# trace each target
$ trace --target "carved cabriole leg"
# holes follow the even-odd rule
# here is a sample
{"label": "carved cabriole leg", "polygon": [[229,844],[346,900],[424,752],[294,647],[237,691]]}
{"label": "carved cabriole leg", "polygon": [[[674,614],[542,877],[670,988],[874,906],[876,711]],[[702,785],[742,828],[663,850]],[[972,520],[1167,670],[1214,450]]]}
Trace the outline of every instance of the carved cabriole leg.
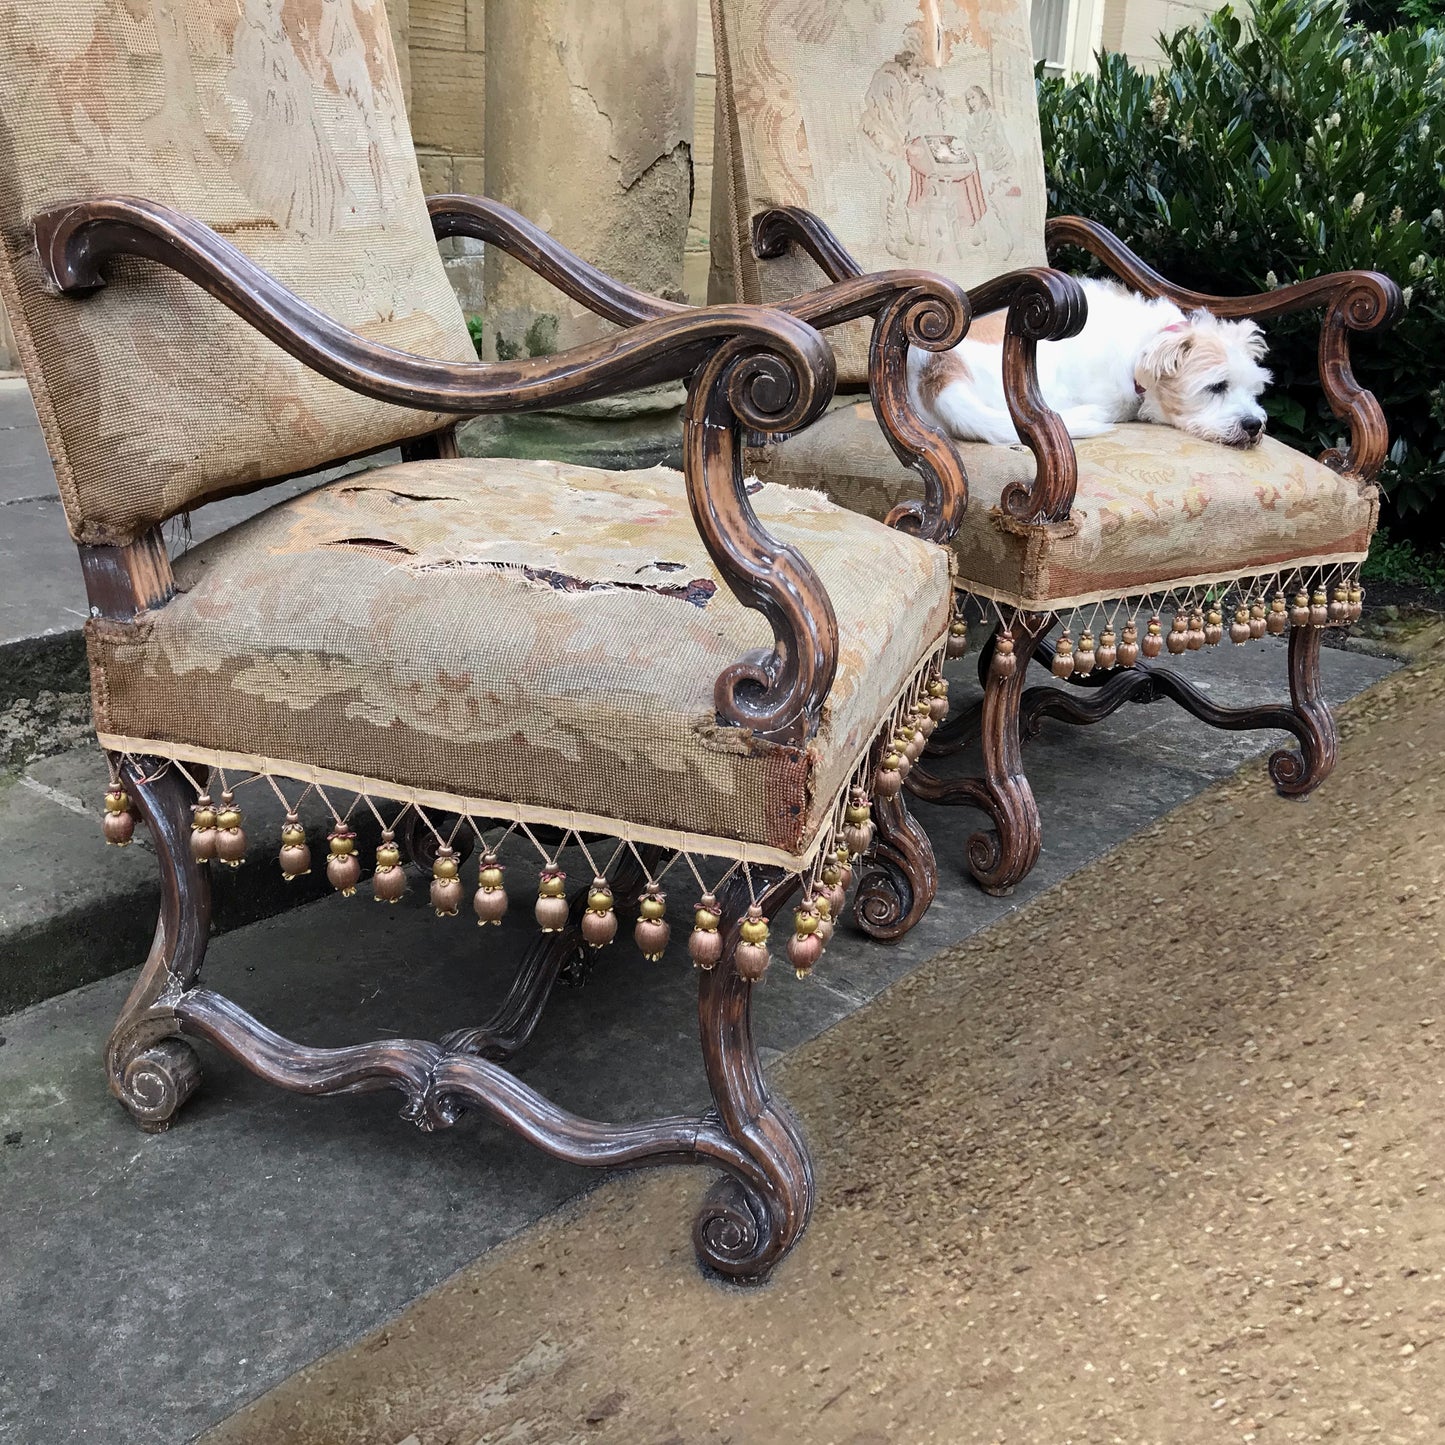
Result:
{"label": "carved cabriole leg", "polygon": [[854,917],[862,931],[876,941],[893,941],[903,936],[919,921],[932,902],[938,887],[937,865],[931,842],[900,796],[874,798],[875,841],[863,863],[853,907]]}
{"label": "carved cabriole leg", "polygon": [[[984,704],[980,701],[949,719],[935,730],[925,751],[925,757],[934,758],[954,755],[968,747],[981,733]],[[989,635],[979,652],[977,666],[980,686],[987,692],[989,674],[998,634],[994,632]]]}
{"label": "carved cabriole leg", "polygon": [[993,832],[975,832],[968,841],[968,867],[985,892],[1005,896],[1032,869],[1041,848],[1041,827],[1037,806],[1023,768],[1020,732],[1020,707],[1030,656],[1053,620],[1050,616],[1019,614],[1012,627],[1014,667],[1004,676],[994,659],[986,681],[981,720],[984,773],[979,778],[945,779],[916,763],[905,783],[909,791],[930,802],[971,805],[986,813],[993,824]]}
{"label": "carved cabriole leg", "polygon": [[1148,704],[1167,697],[1212,727],[1232,731],[1279,729],[1293,734],[1300,750],[1280,749],[1271,754],[1268,769],[1280,795],[1299,798],[1314,790],[1333,771],[1338,739],[1335,721],[1321,691],[1320,662],[1323,628],[1315,626],[1292,627],[1289,642],[1290,703],[1249,707],[1225,707],[1214,702],[1175,669],[1141,664],[1132,669],[1117,669],[1098,687],[1083,693],[1054,687],[1033,688],[1022,697],[1022,721],[1026,737],[1037,734],[1045,717],[1083,726],[1104,719],[1129,702]]}
{"label": "carved cabriole leg", "polygon": [[[709,1190],[693,1224],[694,1245],[702,1262],[722,1274],[746,1282],[760,1282],[791,1247],[809,1221],[816,1193],[810,1155],[789,1110],[768,1093],[752,1034],[751,999],[753,985],[738,976],[733,960],[749,895],[742,876],[735,874],[720,897],[728,921],[724,957],[713,970],[700,973],[698,1011],[703,1054],[718,1123],[747,1154],[748,1168],[734,1168]],[[774,917],[798,886],[798,879],[767,870],[754,870],[754,882],[765,913]]]}
{"label": "carved cabriole leg", "polygon": [[201,1079],[198,1061],[190,1045],[179,1038],[180,1027],[172,1005],[198,975],[210,934],[210,880],[204,864],[194,861],[190,846],[192,792],[177,771],[156,760],[142,760],[139,766],[161,774],[150,781],[130,761],[121,766],[122,784],[149,827],[161,868],[162,903],[150,954],[107,1041],[105,1056],[109,1088],[143,1129],[153,1133],[166,1129]]}
{"label": "carved cabriole leg", "polygon": [[[726,1171],[727,1179],[709,1191],[694,1225],[694,1240],[702,1263],[730,1277],[752,1281],[763,1279],[794,1243],[810,1216],[814,1195],[814,1174],[799,1131],[784,1107],[768,1094],[751,1031],[751,986],[735,971],[734,954],[750,894],[740,873],[719,894],[725,920],[725,952],[714,970],[699,973],[699,1027],[714,1108],[700,1118],[668,1117],[638,1124],[616,1124],[579,1117],[552,1103],[490,1059],[415,1040],[397,1039],[341,1048],[313,1048],[290,1041],[266,1028],[229,1000],[206,989],[190,989],[171,999],[166,1024],[206,1041],[272,1084],[308,1096],[396,1089],[404,1095],[403,1116],[426,1131],[451,1126],[466,1108],[477,1108],[555,1157],[574,1163],[601,1167],[672,1162],[709,1163]],[[797,887],[797,878],[754,868],[759,904],[774,914]]]}
{"label": "carved cabriole leg", "polygon": [[[590,889],[590,881],[571,897],[568,927],[558,933],[539,933],[526,954],[503,1003],[486,1024],[454,1031],[442,1037],[442,1047],[448,1050],[503,1061],[512,1058],[531,1040],[550,994],[566,964],[584,951],[580,924]],[[636,903],[645,883],[645,874],[630,851],[625,853],[611,882],[619,911]],[[665,856],[665,849],[645,845],[639,850],[648,868],[654,868]]]}
{"label": "carved cabriole leg", "polygon": [[1289,649],[1289,667],[1292,710],[1298,725],[1289,728],[1300,744],[1299,753],[1282,748],[1271,755],[1269,769],[1277,790],[1282,796],[1301,797],[1317,788],[1333,770],[1338,752],[1338,730],[1333,714],[1323,695],[1320,663],[1324,629],[1317,627],[1291,629]]}

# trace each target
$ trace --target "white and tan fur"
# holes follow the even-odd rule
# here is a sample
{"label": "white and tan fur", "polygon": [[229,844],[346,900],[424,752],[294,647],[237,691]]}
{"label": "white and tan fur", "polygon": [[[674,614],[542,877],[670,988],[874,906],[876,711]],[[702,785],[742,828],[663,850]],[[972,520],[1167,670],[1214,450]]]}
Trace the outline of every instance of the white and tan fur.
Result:
{"label": "white and tan fur", "polygon": [[[1089,315],[1080,335],[1060,342],[1043,342],[1036,349],[1040,389],[1047,404],[1060,414],[1072,438],[1103,434],[1119,422],[1144,421],[1172,426],[1198,437],[1236,447],[1252,447],[1263,433],[1265,413],[1258,400],[1271,375],[1260,364],[1267,346],[1254,321],[1224,321],[1203,310],[1186,313],[1169,300],[1146,298],[1111,282],[1084,280]],[[923,415],[955,438],[1011,445],[1019,440],[1005,401],[1002,374],[1002,313],[976,322],[962,344],[947,353],[909,352],[909,377],[912,399]]]}

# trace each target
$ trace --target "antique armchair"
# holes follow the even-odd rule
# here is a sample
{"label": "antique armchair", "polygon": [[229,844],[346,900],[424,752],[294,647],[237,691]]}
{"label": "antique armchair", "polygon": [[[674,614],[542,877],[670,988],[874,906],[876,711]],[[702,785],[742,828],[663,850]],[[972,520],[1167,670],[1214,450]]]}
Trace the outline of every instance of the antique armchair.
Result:
{"label": "antique armchair", "polygon": [[[1074,216],[1044,221],[1045,193],[1026,2],[1007,0],[981,11],[958,0],[880,0],[873,6],[820,7],[805,0],[712,0],[718,83],[711,298],[775,303],[828,277],[839,279],[884,262],[931,266],[967,287],[978,336],[1002,341],[1009,406],[1023,445],[1002,447],[915,434],[914,447],[934,459],[949,452],[965,511],[952,537],[960,593],[999,625],[978,657],[983,700],[933,734],[928,759],[954,754],[976,735],[982,742],[981,776],[945,778],[925,760],[906,779],[914,795],[982,809],[993,827],[970,838],[969,868],[987,891],[1006,894],[1031,869],[1042,845],[1039,816],[1019,746],[1048,717],[1081,724],[1104,718],[1128,701],[1171,699],[1216,728],[1286,730],[1300,747],[1273,753],[1269,767],[1278,792],[1297,797],[1315,789],[1334,765],[1337,732],[1320,686],[1321,631],[1360,615],[1359,571],[1379,513],[1374,477],[1387,453],[1387,431],[1378,403],[1351,375],[1349,334],[1386,327],[1400,303],[1397,286],[1377,272],[1346,272],[1244,298],[1212,298],[1169,284],[1104,228]],[[1231,450],[1164,427],[1134,424],[1074,445],[1037,390],[1035,347],[1082,325],[1084,301],[1073,283],[1046,262],[1063,247],[1082,247],[1134,289],[1239,319],[1321,308],[1320,381],[1349,443],[1312,460],[1267,437],[1251,451]],[[761,478],[816,489],[867,514],[902,521],[916,483],[851,392],[869,381],[859,334],[835,338],[840,381],[833,409],[802,436],[758,438],[747,462]],[[1150,658],[1288,632],[1289,703],[1240,709],[1216,705],[1177,668],[1150,665]],[[1049,666],[1072,686],[1026,689],[1029,660]]]}
{"label": "antique armchair", "polygon": [[[138,10],[120,0],[0,1],[0,284],[49,445],[92,606],[86,627],[98,737],[112,765],[103,832],[119,846],[145,823],[160,859],[164,900],[152,950],[106,1046],[109,1087],[143,1129],[165,1129],[200,1081],[196,1042],[208,1043],[279,1087],[310,1094],[398,1089],[406,1118],[430,1131],[476,1107],[558,1157],[590,1165],[707,1161],[725,1173],[699,1212],[693,1236],[702,1262],[737,1279],[765,1276],[806,1225],[815,1186],[802,1135],[763,1079],[750,1028],[752,986],[768,967],[769,920],[801,889],[783,946],[800,975],[816,964],[859,868],[857,912],[866,931],[894,936],[926,908],[936,882],[927,839],[909,818],[886,761],[894,744],[916,755],[948,707],[940,667],[953,601],[948,550],[828,502],[743,477],[742,434],[805,429],[832,396],[835,361],[815,327],[872,315],[878,370],[897,380],[907,345],[948,346],[964,333],[968,303],[953,283],[909,270],[828,286],[778,308],[671,308],[608,280],[503,208],[455,197],[433,203],[436,228],[488,233],[625,329],[577,350],[518,363],[479,364],[442,268],[423,201],[384,15],[350,0],[290,9],[202,0]],[[393,903],[408,889],[404,841],[427,858],[434,910],[493,924],[530,888],[539,934],[497,1016],[433,1042],[401,1039],[322,1049],[287,1040],[199,981],[209,926],[208,869],[244,859],[247,798],[263,790],[286,803],[277,862],[289,877],[321,866],[342,895],[364,883],[355,819],[381,826],[369,891]],[[698,965],[700,1037],[714,1106],[703,1116],[613,1125],[569,1114],[501,1067],[526,1042],[563,960],[608,944],[631,909],[640,951]],[[684,470],[628,473],[457,455],[455,417],[578,400],[675,379],[688,383]],[[171,560],[161,529],[166,520],[213,499],[400,444],[403,461],[319,485]],[[664,873],[697,886],[687,935],[670,948]],[[926,527],[962,511],[942,479]],[[569,899],[564,866],[585,866]]]}

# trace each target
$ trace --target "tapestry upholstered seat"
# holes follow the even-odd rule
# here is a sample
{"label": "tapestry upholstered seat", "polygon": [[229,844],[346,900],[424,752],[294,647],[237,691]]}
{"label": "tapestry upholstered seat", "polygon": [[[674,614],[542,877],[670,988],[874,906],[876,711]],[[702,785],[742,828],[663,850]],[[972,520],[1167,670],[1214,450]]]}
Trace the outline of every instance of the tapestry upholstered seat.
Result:
{"label": "tapestry upholstered seat", "polygon": [[[782,307],[689,308],[631,292],[507,209],[476,197],[423,198],[386,14],[379,0],[0,1],[0,283],[86,579],[95,719],[111,768],[103,835],[123,847],[144,824],[161,864],[163,901],[154,944],[106,1045],[109,1088],[144,1129],[166,1129],[201,1080],[197,1045],[213,1046],[278,1086],[309,1094],[396,1089],[406,1118],[426,1130],[450,1126],[469,1107],[581,1165],[700,1162],[722,1170],[693,1227],[700,1260],[734,1278],[765,1276],[807,1225],[815,1184],[802,1134],[764,1080],[751,1028],[752,987],[770,967],[770,919],[802,892],[772,944],[801,976],[817,964],[855,889],[857,928],[893,938],[917,921],[937,887],[931,850],[900,797],[901,775],[948,709],[942,665],[952,601],[948,551],[808,493],[752,483],[743,469],[745,436],[804,432],[832,400],[836,364],[818,329],[872,316],[878,365],[899,375],[909,343],[941,348],[963,335],[968,302],[953,282],[908,270],[821,288]],[[536,935],[497,1014],[444,1036],[320,1049],[282,1038],[198,980],[210,932],[210,869],[247,860],[250,799],[273,793],[286,803],[276,860],[288,878],[320,870],[338,893],[392,902],[419,886],[439,915],[534,916]],[[558,974],[615,938],[623,921],[643,957],[698,967],[698,1022],[711,1109],[617,1125],[567,1113],[501,1066],[528,1041]],[[556,406],[674,382],[687,386],[682,471],[632,474],[459,457],[455,418]],[[508,251],[617,326],[608,336],[553,356],[480,364],[438,254],[436,237],[461,233]],[[163,524],[212,500],[400,446],[402,463],[333,480],[173,558]],[[451,936],[492,946],[513,934],[491,928]],[[375,847],[352,822],[370,817],[380,830]]]}
{"label": "tapestry upholstered seat", "polygon": [[[710,299],[778,303],[828,277],[839,280],[882,265],[925,265],[970,288],[975,338],[1001,342],[1007,404],[1023,445],[1004,448],[952,441],[912,417],[907,455],[869,423],[866,409],[841,405],[804,435],[758,439],[749,464],[769,480],[819,490],[875,516],[905,521],[919,489],[949,475],[967,513],[951,527],[959,591],[999,625],[979,657],[984,701],[932,735],[929,759],[957,752],[977,733],[984,751],[981,776],[944,778],[930,764],[912,769],[906,786],[918,796],[981,808],[994,828],[969,840],[968,865],[985,889],[1006,893],[1031,869],[1040,849],[1039,815],[1024,772],[1018,739],[1049,715],[1085,724],[1129,702],[1170,697],[1215,726],[1287,729],[1301,750],[1275,752],[1270,768],[1278,790],[1296,796],[1317,787],[1334,765],[1335,726],[1320,691],[1320,633],[1360,614],[1359,570],[1377,517],[1376,475],[1389,444],[1381,409],[1350,373],[1349,334],[1386,326],[1400,303],[1395,284],[1371,271],[1322,276],[1253,297],[1211,298],[1167,282],[1101,226],[1072,216],[1045,221],[1046,197],[1027,0],[877,0],[870,5],[805,6],[797,0],[711,0],[718,76]],[[1075,447],[1037,389],[1036,345],[1076,335],[1087,314],[1081,288],[1046,260],[1066,247],[1086,252],[1137,291],[1229,318],[1267,319],[1300,309],[1323,309],[1320,383],[1347,439],[1316,462],[1272,441],[1242,453],[1161,426],[1127,425]],[[1290,704],[1246,709],[1219,708],[1175,668],[1150,666],[1164,646],[1180,655],[1228,640],[1244,645],[1289,631]],[[858,326],[834,335],[841,391],[878,388],[865,333]],[[1072,686],[1023,691],[1030,659],[1044,663]]]}
{"label": "tapestry upholstered seat", "polygon": [[[1019,524],[1001,508],[1006,487],[1031,485],[1035,461],[1026,447],[960,441],[955,447],[969,478],[969,506],[953,543],[973,594],[1009,608],[1032,612],[1080,610],[1124,596],[1182,594],[1224,577],[1288,575],[1350,566],[1366,552],[1379,509],[1374,487],[1349,485],[1325,465],[1267,436],[1246,453],[1158,426],[1135,423],[1075,443],[1079,482],[1068,518],[1056,523]],[[753,457],[758,474],[823,479],[835,501],[881,520],[917,492],[917,479],[876,441],[879,429],[871,404],[844,398],[811,428],[782,446],[757,450]]]}
{"label": "tapestry upholstered seat", "polygon": [[806,554],[835,604],[840,642],[838,673],[812,736],[798,749],[716,722],[712,680],[733,660],[772,642],[767,623],[734,596],[698,538],[680,474],[666,469],[620,473],[539,461],[458,459],[415,462],[358,473],[287,501],[189,551],[175,562],[176,597],[136,620],[91,629],[101,745],[119,753],[157,752],[202,762],[214,759],[341,784],[357,774],[375,780],[370,791],[500,818],[543,816],[653,841],[725,838],[755,861],[783,862],[807,852],[918,662],[947,630],[952,604],[948,554],[812,494],[769,485],[753,493],[752,507],[772,536]]}

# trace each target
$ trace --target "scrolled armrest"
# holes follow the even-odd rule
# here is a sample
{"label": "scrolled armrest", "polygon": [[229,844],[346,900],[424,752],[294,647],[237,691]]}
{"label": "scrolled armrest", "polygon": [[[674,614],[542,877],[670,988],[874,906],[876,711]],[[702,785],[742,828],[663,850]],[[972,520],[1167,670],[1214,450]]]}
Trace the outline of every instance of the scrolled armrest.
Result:
{"label": "scrolled armrest", "polygon": [[752,222],[753,253],[760,259],[776,259],[785,255],[790,245],[796,245],[810,257],[830,280],[837,282],[864,275],[864,269],[825,222],[803,207],[774,207],[756,214]]}
{"label": "scrolled armrest", "polygon": [[924,487],[924,499],[899,502],[886,518],[888,524],[940,543],[949,542],[962,522],[968,499],[967,478],[951,439],[925,424],[910,403],[906,359],[910,345],[937,352],[956,346],[966,333],[973,314],[966,291],[944,277],[925,271],[895,270],[848,278],[781,304],[782,308],[821,329],[864,316],[875,317],[870,344],[870,395],[880,427],[898,458],[918,474]]}
{"label": "scrolled armrest", "polygon": [[515,362],[449,362],[420,357],[363,338],[306,303],[207,226],[159,203],[115,196],[58,207],[35,216],[34,233],[41,264],[52,285],[65,294],[86,294],[105,286],[102,264],[120,254],[146,258],[183,274],[302,363],[351,390],[402,406],[464,415],[525,410],[591,399],[690,376],[712,350],[729,340],[744,340],[770,351],[793,379],[787,402],[777,386],[742,399],[751,410],[744,420],[757,431],[795,430],[808,424],[827,404],[836,374],[831,353],[813,328],[785,313],[747,306],[687,309],[556,355]]}
{"label": "scrolled armrest", "polygon": [[1318,351],[1321,384],[1334,415],[1349,426],[1350,448],[1345,454],[1329,448],[1318,459],[1336,470],[1368,480],[1376,474],[1388,454],[1388,429],[1376,398],[1353,376],[1349,348],[1349,332],[1375,332],[1393,323],[1403,303],[1397,283],[1379,272],[1361,270],[1334,273],[1281,287],[1273,291],[1237,297],[1216,297],[1176,285],[1149,266],[1107,227],[1076,215],[1049,219],[1045,239],[1050,252],[1063,245],[1083,249],[1104,263],[1113,273],[1142,294],[1167,298],[1184,309],[1203,309],[1224,318],[1261,320],[1303,310],[1324,309]]}
{"label": "scrolled armrest", "polygon": [[[1065,339],[1083,328],[1087,308],[1081,287],[1064,273],[1036,267],[1004,275],[965,293],[966,309],[949,293],[946,319],[919,326],[927,313],[904,301],[878,308],[870,355],[870,391],[882,429],[900,460],[918,472],[925,485],[925,501],[899,503],[888,521],[939,541],[949,541],[961,523],[968,497],[967,477],[952,439],[924,423],[910,401],[906,378],[906,358],[909,345],[937,351],[951,348],[966,334],[972,316],[1008,307],[1004,345],[1004,381],[1011,418],[1037,462],[1033,486],[1011,485],[1001,501],[1006,513],[1023,521],[1060,520],[1068,515],[1077,486],[1077,462],[1063,422],[1044,402],[1037,381],[1036,346],[1039,341]],[[752,226],[754,252],[761,258],[776,258],[796,244],[837,284],[863,277],[862,267],[822,219],[799,207],[777,207],[756,214]],[[930,273],[916,272],[931,287],[953,285]],[[930,308],[936,315],[943,298],[938,295]],[[836,323],[810,316],[821,327]]]}
{"label": "scrolled armrest", "polygon": [[1082,289],[1075,279],[1050,268],[1029,268],[1010,273],[969,291],[970,301],[980,314],[1008,307],[1003,350],[1003,383],[1009,411],[1021,438],[1036,458],[1033,484],[1011,483],[1002,493],[1000,506],[1007,515],[1022,522],[1058,522],[1068,518],[1077,488],[1077,458],[1064,422],[1043,400],[1037,376],[1037,344],[1042,341],[1061,341],[1080,332],[1087,318],[1087,303]]}
{"label": "scrolled armrest", "polygon": [[700,535],[735,596],[767,617],[776,638],[773,652],[726,668],[716,685],[717,708],[724,721],[747,726],[762,736],[799,744],[816,726],[837,666],[837,620],[823,583],[800,553],[769,535],[756,516],[742,479],[742,428],[766,434],[800,430],[825,409],[836,381],[833,353],[814,327],[786,312],[746,306],[680,310],[561,354],[517,363],[444,362],[418,357],[362,338],[301,300],[208,227],[155,202],[117,197],[58,207],[35,217],[34,235],[42,265],[55,288],[79,296],[104,286],[103,263],[121,254],[146,258],[186,276],[302,363],[353,391],[417,409],[467,414],[522,410],[611,394],[662,381],[687,379],[686,478],[689,500]]}
{"label": "scrolled armrest", "polygon": [[499,202],[465,195],[447,194],[428,197],[427,204],[436,238],[465,237],[498,247],[575,301],[608,320],[625,327],[689,310],[685,304],[656,297],[623,284],[584,260],[519,213]]}

